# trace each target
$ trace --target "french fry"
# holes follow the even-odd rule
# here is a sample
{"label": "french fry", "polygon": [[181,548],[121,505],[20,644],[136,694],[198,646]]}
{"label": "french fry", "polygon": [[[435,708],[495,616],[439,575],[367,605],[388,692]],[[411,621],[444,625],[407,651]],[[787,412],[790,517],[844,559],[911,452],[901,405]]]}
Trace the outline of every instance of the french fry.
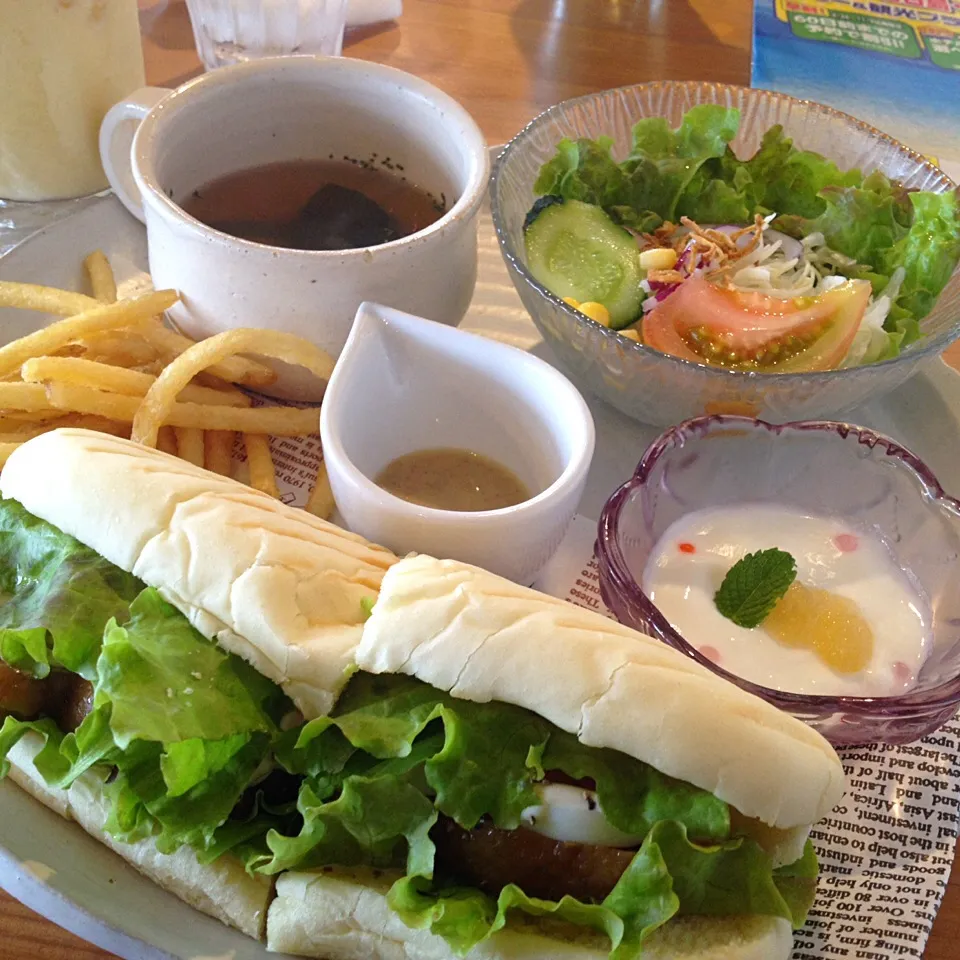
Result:
{"label": "french fry", "polygon": [[[177,396],[196,374],[239,353],[254,352],[302,366],[323,379],[329,379],[335,363],[329,354],[304,339],[288,333],[241,328],[220,333],[192,346],[169,365],[158,378],[144,399],[134,421],[132,436],[138,442],[154,447],[159,426],[167,420],[167,414],[175,402]],[[316,426],[311,426],[305,433],[316,433]],[[270,433],[274,431],[246,431]]]}
{"label": "french fry", "polygon": [[159,430],[157,449],[165,453],[177,456],[177,442],[174,428],[168,426],[164,426]]}
{"label": "french fry", "polygon": [[158,350],[141,337],[128,329],[121,332],[110,332],[81,339],[75,346],[79,348],[75,355],[82,355],[89,360],[124,367],[134,367],[158,362]]}
{"label": "french fry", "polygon": [[271,453],[268,436],[260,434],[251,434],[247,433],[243,436],[247,458],[249,473],[249,485],[275,498],[279,498],[279,491],[276,484],[275,469]]}
{"label": "french fry", "polygon": [[48,420],[52,418],[59,418],[63,416],[63,412],[57,409],[44,409],[32,411],[5,409],[0,408],[0,428],[9,427],[10,424],[19,423],[25,425]]}
{"label": "french fry", "polygon": [[94,298],[103,303],[114,303],[117,299],[117,288],[113,271],[105,254],[99,249],[90,254],[84,259],[83,264],[89,280],[92,293]]}
{"label": "french fry", "polygon": [[204,371],[202,371],[193,378],[192,383],[197,386],[202,386],[220,393],[244,399],[244,405],[251,405],[250,398],[240,389],[232,383],[210,374]]}
{"label": "french fry", "polygon": [[[209,367],[208,372],[232,383],[238,383],[254,388],[269,386],[276,380],[276,373],[267,366],[245,358],[233,356]],[[142,325],[137,331],[157,349],[165,352],[171,360],[179,356],[195,345],[194,341],[164,326],[158,321]]]}
{"label": "french fry", "polygon": [[7,461],[9,457],[21,444],[18,442],[5,442],[0,444],[0,466],[3,466]]}
{"label": "french fry", "polygon": [[231,382],[223,379],[207,371],[200,371],[193,379],[192,383],[213,389],[228,392],[234,391],[240,394],[242,391]]}
{"label": "french fry", "polygon": [[136,365],[130,368],[138,372],[147,374],[154,379],[161,374],[167,364],[162,360],[158,359],[149,363],[140,365]]}
{"label": "french fry", "polygon": [[[20,371],[23,380],[30,383],[40,383],[57,380],[130,396],[144,397],[156,380],[156,376],[145,373],[79,358],[36,357],[25,362]],[[208,404],[249,407],[251,403],[250,398],[238,391],[230,393],[189,384],[179,394],[179,400]]]}
{"label": "french fry", "polygon": [[204,467],[204,430],[196,428],[175,427],[174,432],[176,437],[177,455],[181,458],[200,467]]}
{"label": "french fry", "polygon": [[204,435],[205,455],[204,464],[207,469],[225,476],[232,476],[232,454],[235,435],[233,431],[207,430]]}
{"label": "french fry", "polygon": [[61,421],[66,417],[59,417],[54,420],[41,422],[20,424],[18,428],[8,430],[0,429],[0,442],[23,442],[34,437],[53,430],[64,425]]}
{"label": "french fry", "polygon": [[70,343],[52,352],[52,355],[56,357],[81,357],[86,351],[84,347],[81,343]]}
{"label": "french fry", "polygon": [[19,444],[57,428],[53,425],[41,425],[33,429],[19,433],[0,433],[0,444]]}
{"label": "french fry", "polygon": [[[163,422],[171,426],[270,434],[274,436],[302,436],[317,432],[317,411],[312,408],[274,407],[244,408],[183,402],[175,402],[163,418]],[[61,382],[53,381],[45,386],[49,403],[60,410],[101,416],[114,420],[132,423],[143,403],[140,399]]]}
{"label": "french fry", "polygon": [[78,414],[59,415],[54,419],[33,423],[24,422],[9,432],[0,432],[0,442],[23,442],[34,437],[53,430],[66,427],[81,428],[111,434],[117,436],[129,436],[130,425],[100,417]]}
{"label": "french fry", "polygon": [[325,462],[321,462],[316,480],[305,507],[307,511],[322,519],[329,519],[335,509],[335,503],[326,468]]}
{"label": "french fry", "polygon": [[54,428],[66,427],[79,428],[105,433],[120,437],[129,438],[130,432],[130,423],[111,419],[102,416],[77,413],[69,413],[54,421],[50,421]]}
{"label": "french fry", "polygon": [[18,369],[27,359],[48,354],[66,344],[92,333],[133,325],[164,311],[179,299],[175,291],[161,291],[111,304],[99,304],[83,313],[57,321],[44,328],[10,343],[0,348],[0,375]]}
{"label": "french fry", "polygon": [[96,299],[77,293],[39,285],[6,281],[0,281],[0,307],[10,307],[33,310],[67,317],[83,313],[101,305]]}
{"label": "french fry", "polygon": [[[302,366],[324,379],[330,379],[333,358],[307,341],[288,334],[258,330],[234,330],[198,343],[164,326],[159,315],[179,298],[175,291],[160,291],[118,301],[116,280],[108,258],[98,249],[82,261],[93,296],[32,284],[0,282],[0,307],[19,307],[63,316],[43,329],[0,347],[0,467],[21,443],[58,428],[73,427],[129,437],[227,476],[235,474],[232,453],[237,431],[242,434],[248,458],[241,471],[252,487],[279,499],[275,468],[270,451],[270,436],[300,436],[317,432],[317,408],[253,407],[251,399],[233,384],[257,388],[271,385],[277,378],[272,368],[245,355],[258,354]],[[306,507],[317,516],[328,517],[335,508],[325,467],[322,463]]]}
{"label": "french fry", "polygon": [[0,383],[0,408],[30,412],[42,412],[55,409],[48,401],[43,386],[39,384],[16,382],[8,383]]}

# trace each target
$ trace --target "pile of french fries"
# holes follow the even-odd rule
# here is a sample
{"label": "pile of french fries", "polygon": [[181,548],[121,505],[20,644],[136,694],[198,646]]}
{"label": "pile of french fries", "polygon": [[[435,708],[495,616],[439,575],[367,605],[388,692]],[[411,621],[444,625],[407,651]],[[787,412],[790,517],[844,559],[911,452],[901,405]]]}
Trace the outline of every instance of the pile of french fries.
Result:
{"label": "pile of french fries", "polygon": [[[279,496],[269,442],[269,436],[302,436],[318,432],[318,409],[287,406],[253,406],[251,397],[240,388],[263,389],[276,380],[276,373],[269,367],[239,354],[252,353],[297,363],[328,380],[334,364],[330,356],[312,344],[293,335],[265,330],[233,330],[197,343],[165,326],[161,315],[179,299],[175,291],[158,291],[118,300],[114,274],[105,255],[97,250],[83,261],[91,295],[30,284],[0,281],[0,307],[15,307],[57,315],[62,319],[0,348],[0,465],[24,441],[58,427],[82,427],[132,439],[230,477],[235,473],[232,453],[237,433],[243,436],[249,485],[272,496]],[[334,503],[323,465],[306,506],[312,513],[326,518],[332,513]]]}

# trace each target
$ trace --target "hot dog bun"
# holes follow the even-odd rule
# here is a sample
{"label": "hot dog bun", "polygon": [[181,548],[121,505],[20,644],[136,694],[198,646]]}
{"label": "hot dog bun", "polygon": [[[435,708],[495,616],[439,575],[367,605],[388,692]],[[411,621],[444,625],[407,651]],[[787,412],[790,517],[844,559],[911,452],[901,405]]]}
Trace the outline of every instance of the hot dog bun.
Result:
{"label": "hot dog bun", "polygon": [[108,813],[108,805],[103,793],[104,779],[92,770],[84,773],[66,790],[50,788],[34,767],[33,760],[43,745],[42,737],[32,732],[27,734],[9,751],[10,778],[35,798],[66,819],[74,821],[153,881],[195,908],[256,939],[262,939],[265,933],[268,906],[273,896],[273,880],[264,876],[249,876],[239,862],[225,856],[208,865],[200,864],[190,847],[183,847],[172,854],[160,854],[150,839],[131,844],[117,843],[104,829]]}
{"label": "hot dog bun", "polygon": [[356,654],[359,668],[374,673],[405,673],[468,701],[504,701],[536,712],[590,746],[613,748],[645,762],[662,772],[712,792],[747,816],[782,831],[804,830],[830,812],[842,796],[845,780],[842,766],[832,747],[812,728],[724,680],[666,645],[599,615],[461,563],[418,556],[400,561],[385,574],[379,597]]}
{"label": "hot dog bun", "polygon": [[396,558],[388,550],[244,485],[158,451],[104,434],[63,428],[38,437],[14,451],[0,474],[2,496],[19,501],[27,510],[81,541],[111,562],[156,588],[205,635],[247,660],[263,674],[279,684],[308,718],[329,712],[346,677],[365,617],[361,600],[375,599],[383,573]]}
{"label": "hot dog bun", "polygon": [[[300,872],[284,874],[277,880],[276,897],[269,910],[267,943],[270,950],[326,960],[456,960],[446,941],[428,930],[408,928],[389,908],[386,895],[395,876],[381,872],[346,869],[326,872]],[[700,918],[676,918],[644,943],[643,960],[788,960],[794,940],[788,922],[770,917]],[[577,928],[516,915],[507,926],[468,954],[469,960],[608,960],[610,942]]]}
{"label": "hot dog bun", "polygon": [[[817,733],[658,642],[614,622],[464,564],[421,556],[398,561],[390,552],[230,480],[128,441],[80,430],[59,430],[31,440],[12,454],[0,477],[1,492],[155,587],[205,634],[242,656],[285,689],[308,717],[329,711],[352,669],[409,674],[465,700],[500,700],[534,711],[590,746],[613,748],[718,795],[755,826],[753,835],[780,863],[796,860],[811,824],[827,814],[841,797],[845,776],[835,752]],[[448,944],[428,931],[408,928],[389,908],[385,897],[392,878],[372,871],[330,869],[281,875],[266,925],[270,949],[332,960],[453,960]],[[42,801],[73,818],[164,887],[203,910],[256,936],[271,892],[229,859],[203,868],[189,851],[161,857],[151,843],[123,846],[106,837],[102,782],[85,777],[68,791],[50,791],[36,773],[28,755],[13,754],[14,778]],[[644,953],[645,960],[787,960],[793,943],[787,922],[769,917],[721,918],[687,917],[671,920]],[[517,915],[507,928],[469,954],[472,960],[601,960],[610,947],[569,927]],[[366,623],[363,599],[377,599]]]}

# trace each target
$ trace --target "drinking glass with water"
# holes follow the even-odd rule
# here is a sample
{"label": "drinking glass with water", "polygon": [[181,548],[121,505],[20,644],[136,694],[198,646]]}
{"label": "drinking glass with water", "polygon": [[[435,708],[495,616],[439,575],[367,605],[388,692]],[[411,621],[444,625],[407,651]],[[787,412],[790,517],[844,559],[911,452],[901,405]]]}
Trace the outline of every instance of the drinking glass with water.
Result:
{"label": "drinking glass with water", "polygon": [[207,69],[261,57],[296,54],[340,55],[341,51],[347,4],[347,0],[187,0],[199,56]]}

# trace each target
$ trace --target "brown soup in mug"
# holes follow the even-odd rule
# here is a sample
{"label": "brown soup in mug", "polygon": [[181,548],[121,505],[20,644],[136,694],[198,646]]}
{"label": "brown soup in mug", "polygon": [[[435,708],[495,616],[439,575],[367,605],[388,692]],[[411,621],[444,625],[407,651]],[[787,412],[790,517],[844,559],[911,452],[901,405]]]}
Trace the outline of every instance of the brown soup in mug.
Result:
{"label": "brown soup in mug", "polygon": [[304,250],[342,250],[379,245],[411,235],[435,222],[444,214],[444,205],[424,190],[407,181],[399,171],[345,160],[295,160],[268,164],[227,174],[196,189],[179,204],[187,213],[211,227],[232,236],[269,245]]}

